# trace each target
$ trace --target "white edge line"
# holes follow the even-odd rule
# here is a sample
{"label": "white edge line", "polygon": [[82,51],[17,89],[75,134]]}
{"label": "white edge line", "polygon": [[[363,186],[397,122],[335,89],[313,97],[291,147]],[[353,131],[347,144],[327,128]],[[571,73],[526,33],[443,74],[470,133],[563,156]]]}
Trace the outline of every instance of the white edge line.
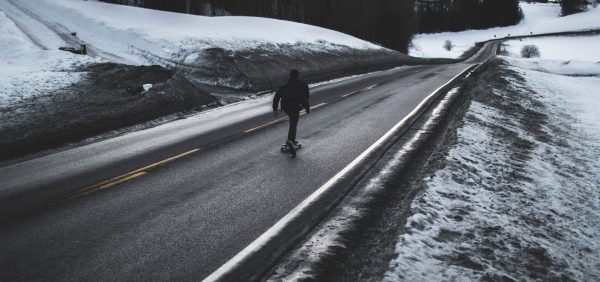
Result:
{"label": "white edge line", "polygon": [[457,78],[462,75],[467,70],[477,64],[471,64],[445,84],[439,87],[423,100],[406,116],[367,149],[362,153],[343,169],[314,192],[293,209],[270,228],[245,248],[202,281],[207,282],[218,281],[224,275],[241,263],[245,257],[250,255],[265,246],[270,239],[276,236],[293,219],[299,216],[301,211],[311,204],[317,198],[333,185],[337,180],[342,178],[347,172],[353,168],[388,138],[410,118],[418,113],[419,109],[442,89],[453,82]]}

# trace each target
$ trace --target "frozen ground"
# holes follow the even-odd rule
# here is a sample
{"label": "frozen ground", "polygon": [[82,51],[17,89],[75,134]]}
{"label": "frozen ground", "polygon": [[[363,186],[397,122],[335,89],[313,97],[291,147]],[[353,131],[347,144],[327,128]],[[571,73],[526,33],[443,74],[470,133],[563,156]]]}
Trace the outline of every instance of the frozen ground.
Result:
{"label": "frozen ground", "polygon": [[[521,2],[520,6],[524,14],[524,19],[518,24],[513,26],[493,28],[484,30],[473,30],[458,32],[448,32],[432,34],[422,34],[416,35],[412,42],[413,46],[409,51],[409,55],[420,57],[434,57],[457,58],[470,48],[477,42],[498,38],[506,37],[508,35],[512,36],[559,32],[596,29],[600,29],[600,6],[583,13],[576,14],[564,17],[560,17],[560,6],[556,4],[528,3]],[[449,51],[443,48],[444,44],[446,40],[450,40],[454,47]]]}
{"label": "frozen ground", "polygon": [[[396,244],[396,258],[391,261],[384,280],[426,281],[491,279],[495,280],[600,281],[600,238],[600,180],[597,176],[600,171],[600,97],[600,76],[581,77],[560,75],[569,64],[562,52],[542,52],[545,59],[528,60],[517,58],[503,57],[507,65],[503,74],[506,87],[494,88],[476,95],[457,134],[457,144],[452,147],[444,161],[445,167],[426,177],[424,192],[411,203],[413,215],[408,218],[404,233]],[[543,50],[567,48],[551,40],[537,41]],[[596,43],[597,38],[578,38],[579,42],[572,38],[562,41],[576,44]],[[582,75],[591,75],[587,67],[594,66],[595,62],[578,61]],[[590,52],[588,57],[595,61],[597,54]],[[577,59],[586,59],[585,55]]]}

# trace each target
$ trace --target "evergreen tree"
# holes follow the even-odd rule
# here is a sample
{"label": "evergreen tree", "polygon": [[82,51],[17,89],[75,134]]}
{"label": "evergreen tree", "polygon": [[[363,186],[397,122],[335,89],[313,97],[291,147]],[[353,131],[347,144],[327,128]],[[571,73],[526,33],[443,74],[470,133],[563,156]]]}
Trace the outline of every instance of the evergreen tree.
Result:
{"label": "evergreen tree", "polygon": [[427,33],[449,31],[459,31],[469,29],[481,29],[499,26],[513,25],[519,22],[522,17],[518,0],[418,0],[416,3],[418,31],[422,33]]}

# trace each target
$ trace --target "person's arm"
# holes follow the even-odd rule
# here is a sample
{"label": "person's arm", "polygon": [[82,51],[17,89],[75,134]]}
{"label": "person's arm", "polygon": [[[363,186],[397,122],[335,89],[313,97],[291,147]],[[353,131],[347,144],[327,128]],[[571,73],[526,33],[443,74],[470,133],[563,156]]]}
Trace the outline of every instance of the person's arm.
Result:
{"label": "person's arm", "polygon": [[305,84],[304,87],[304,94],[305,98],[303,103],[303,107],[305,108],[307,114],[310,113],[309,95],[309,88],[307,84]]}
{"label": "person's arm", "polygon": [[277,111],[279,107],[279,103],[281,99],[281,94],[283,87],[281,89],[280,87],[274,96],[273,103],[272,107],[274,112],[276,112]]}

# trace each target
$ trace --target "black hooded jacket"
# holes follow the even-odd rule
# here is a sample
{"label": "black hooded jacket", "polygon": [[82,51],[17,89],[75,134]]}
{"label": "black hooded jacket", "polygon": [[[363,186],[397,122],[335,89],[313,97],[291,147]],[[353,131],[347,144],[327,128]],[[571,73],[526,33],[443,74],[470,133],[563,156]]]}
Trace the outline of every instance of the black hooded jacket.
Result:
{"label": "black hooded jacket", "polygon": [[277,111],[280,99],[281,101],[281,106],[284,111],[289,112],[299,111],[302,107],[308,111],[310,111],[309,100],[309,89],[307,84],[301,80],[296,78],[292,78],[283,86],[276,92],[273,102],[273,110]]}

